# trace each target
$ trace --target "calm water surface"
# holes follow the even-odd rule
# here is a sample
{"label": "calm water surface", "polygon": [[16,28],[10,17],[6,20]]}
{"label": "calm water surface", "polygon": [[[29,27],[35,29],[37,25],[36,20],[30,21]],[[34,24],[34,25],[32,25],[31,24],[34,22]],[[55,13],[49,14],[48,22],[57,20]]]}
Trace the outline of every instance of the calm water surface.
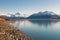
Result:
{"label": "calm water surface", "polygon": [[13,25],[24,32],[25,34],[31,37],[35,40],[60,40],[60,20],[16,20],[18,21],[13,21],[12,24]]}

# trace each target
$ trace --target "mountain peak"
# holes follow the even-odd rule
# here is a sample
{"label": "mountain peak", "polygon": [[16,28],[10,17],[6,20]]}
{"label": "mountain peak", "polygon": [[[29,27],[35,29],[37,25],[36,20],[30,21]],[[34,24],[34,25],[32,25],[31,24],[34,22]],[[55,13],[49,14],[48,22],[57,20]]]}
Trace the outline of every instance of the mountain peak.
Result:
{"label": "mountain peak", "polygon": [[43,11],[45,12],[40,12],[37,14],[49,15],[57,15],[53,12],[49,11]]}
{"label": "mountain peak", "polygon": [[31,18],[39,18],[37,19],[42,18],[49,18],[47,19],[52,18],[58,18],[58,14],[57,16],[56,13],[49,11],[45,11],[43,12],[39,12],[35,14],[33,14],[30,16],[28,17]]}

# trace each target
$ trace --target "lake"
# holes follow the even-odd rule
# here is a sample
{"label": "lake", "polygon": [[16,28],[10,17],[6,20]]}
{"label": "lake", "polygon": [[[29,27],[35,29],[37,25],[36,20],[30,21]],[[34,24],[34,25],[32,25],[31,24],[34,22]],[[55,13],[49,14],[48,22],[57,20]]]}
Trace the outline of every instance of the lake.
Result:
{"label": "lake", "polygon": [[31,37],[35,40],[60,40],[60,20],[15,20],[17,21],[13,21],[11,24],[21,30],[27,35]]}

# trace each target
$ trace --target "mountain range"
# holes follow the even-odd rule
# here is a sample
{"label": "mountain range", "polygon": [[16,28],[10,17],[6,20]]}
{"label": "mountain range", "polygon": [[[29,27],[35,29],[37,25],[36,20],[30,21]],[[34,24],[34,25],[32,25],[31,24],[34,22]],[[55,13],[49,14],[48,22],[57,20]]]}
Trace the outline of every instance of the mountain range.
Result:
{"label": "mountain range", "polygon": [[53,12],[49,11],[43,11],[45,12],[40,12],[33,14],[32,15],[27,18],[29,19],[59,19],[60,17],[60,16]]}
{"label": "mountain range", "polygon": [[8,19],[60,19],[60,15],[57,15],[56,13],[49,11],[43,11],[45,12],[41,12],[35,13],[26,18],[27,17],[23,17],[19,16],[17,18],[14,14],[14,16],[10,16],[10,17],[3,15],[4,16],[0,16],[1,17]]}

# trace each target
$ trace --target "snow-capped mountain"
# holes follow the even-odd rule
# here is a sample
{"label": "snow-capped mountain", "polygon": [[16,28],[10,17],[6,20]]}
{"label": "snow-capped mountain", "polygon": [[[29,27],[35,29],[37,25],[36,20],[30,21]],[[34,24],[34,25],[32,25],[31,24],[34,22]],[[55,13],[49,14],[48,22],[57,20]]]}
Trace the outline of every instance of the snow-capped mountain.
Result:
{"label": "snow-capped mountain", "polygon": [[27,18],[29,18],[33,19],[34,18],[38,18],[36,19],[43,18],[41,19],[46,18],[50,19],[53,18],[58,18],[58,15],[56,13],[49,11],[45,11],[43,12],[39,12],[35,14],[32,14],[32,15]]}
{"label": "snow-capped mountain", "polygon": [[57,15],[53,12],[50,11],[46,11],[41,14],[48,15]]}

